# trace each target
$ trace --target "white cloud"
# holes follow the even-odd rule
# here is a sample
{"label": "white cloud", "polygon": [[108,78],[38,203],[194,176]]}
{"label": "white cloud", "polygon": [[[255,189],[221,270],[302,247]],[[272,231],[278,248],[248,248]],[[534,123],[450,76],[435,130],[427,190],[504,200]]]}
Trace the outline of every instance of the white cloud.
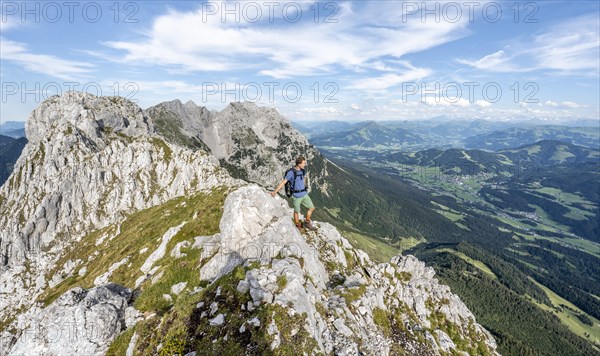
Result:
{"label": "white cloud", "polygon": [[533,35],[514,41],[503,49],[475,60],[457,58],[457,62],[482,70],[497,72],[525,72],[539,70],[552,70],[559,74],[567,75],[571,74],[599,76],[600,72],[599,64],[600,60],[600,24],[598,20],[600,14],[596,13],[571,19],[552,27],[545,32],[537,35]]}
{"label": "white cloud", "polygon": [[[121,80],[117,82],[127,83],[130,82],[138,86],[140,91],[146,92],[161,93],[198,93],[204,88],[200,85],[196,85],[184,81],[178,80],[152,81],[142,80],[129,80],[127,81]],[[111,83],[108,81],[107,85]]]}
{"label": "white cloud", "polygon": [[476,100],[475,103],[476,106],[484,108],[487,107],[489,107],[493,104],[488,101],[484,100]]}
{"label": "white cloud", "polygon": [[27,70],[48,75],[57,78],[65,80],[75,80],[84,78],[86,73],[90,72],[93,66],[89,63],[66,60],[52,55],[38,54],[30,53],[24,44],[16,42],[0,37],[0,58],[4,61],[12,61],[22,66]]}
{"label": "white cloud", "polygon": [[317,113],[326,114],[339,113],[340,111],[333,107],[318,107],[316,108],[305,108],[298,110],[297,111],[297,112],[306,113]]}
{"label": "white cloud", "polygon": [[341,110],[331,106],[326,107],[307,107],[299,109],[296,109],[292,107],[290,108],[289,115],[291,118],[309,118],[319,117],[332,118],[330,119],[345,117],[356,114],[356,110],[352,113],[345,110]]}
{"label": "white cloud", "polygon": [[[21,17],[21,15],[20,14],[12,15],[4,14],[0,13],[1,18],[0,19],[0,33],[5,33],[7,30],[16,28],[26,23],[19,21]],[[16,2],[12,4],[16,5]]]}
{"label": "white cloud", "polygon": [[559,103],[554,101],[549,100],[544,103],[546,106],[555,107],[566,108],[575,109],[584,107],[586,106],[570,101],[563,101]]}
{"label": "white cloud", "polygon": [[468,100],[463,98],[455,98],[449,99],[442,97],[437,97],[427,96],[422,98],[422,102],[430,106],[450,106],[467,107],[471,106]]}
{"label": "white cloud", "polygon": [[531,54],[535,57],[537,67],[561,70],[566,72],[583,70],[598,73],[600,60],[599,52],[600,48],[600,22],[598,18],[600,14],[597,13],[593,15],[577,18],[566,22],[554,28],[550,32],[539,35],[534,38],[534,47],[526,53]]}
{"label": "white cloud", "polygon": [[598,117],[598,109],[581,107],[577,109],[561,108],[546,108],[536,105],[520,103],[506,105],[495,103],[483,107],[475,102],[472,106],[466,99],[460,100],[454,104],[441,98],[439,103],[435,102],[434,97],[430,96],[425,100],[428,102],[416,101],[405,102],[395,99],[382,101],[363,106],[360,112],[353,111],[349,108],[345,110],[338,110],[333,107],[316,108],[305,110],[290,110],[290,116],[310,120],[326,116],[329,119],[337,119],[346,120],[350,118],[364,120],[418,120],[442,116],[452,119],[480,119],[506,122],[536,120],[551,123],[567,122],[572,119],[579,119],[583,117]]}
{"label": "white cloud", "polygon": [[[339,23],[328,23],[309,21],[301,21],[283,26],[278,23],[265,25],[261,23],[237,23],[233,21],[221,21],[217,15],[203,19],[202,11],[182,12],[172,10],[156,18],[151,27],[138,41],[110,41],[103,43],[108,47],[126,52],[122,60],[132,64],[148,64],[182,68],[188,71],[222,71],[252,69],[260,74],[277,78],[283,78],[334,73],[342,69],[354,69],[372,61],[373,69],[386,70],[385,64],[376,61],[383,56],[398,58],[408,53],[418,52],[462,37],[466,21],[455,23],[422,23],[418,17],[405,23],[382,18],[381,11],[388,17],[398,16],[401,10],[396,4],[341,2],[335,16]],[[385,86],[385,82],[398,80],[393,77],[380,78],[378,85]],[[312,16],[312,12],[305,12],[304,16]]]}
{"label": "white cloud", "polygon": [[358,104],[354,103],[350,105],[351,109],[356,110],[360,110],[360,106]]}
{"label": "white cloud", "polygon": [[396,68],[396,72],[401,74],[391,73],[387,73],[376,77],[354,80],[346,89],[376,90],[383,90],[405,82],[412,82],[421,80],[432,74],[432,69],[414,67],[408,63],[404,63],[405,67],[403,68]]}
{"label": "white cloud", "polygon": [[512,57],[506,54],[505,50],[500,50],[496,52],[485,56],[477,60],[457,59],[457,62],[468,65],[474,67],[478,69],[491,71],[498,72],[512,72],[527,71],[527,69],[517,67],[511,63]]}
{"label": "white cloud", "polygon": [[569,108],[579,108],[582,106],[578,104],[570,101],[563,101],[562,103],[561,101],[561,106]]}

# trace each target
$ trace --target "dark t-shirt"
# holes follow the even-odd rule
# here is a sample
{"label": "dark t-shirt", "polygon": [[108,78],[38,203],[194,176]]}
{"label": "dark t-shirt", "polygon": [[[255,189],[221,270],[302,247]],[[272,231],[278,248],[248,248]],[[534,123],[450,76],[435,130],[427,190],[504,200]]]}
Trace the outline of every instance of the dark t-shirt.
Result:
{"label": "dark t-shirt", "polygon": [[[294,186],[294,190],[302,190],[305,188],[304,177],[302,170],[297,170],[296,177],[295,185]],[[285,179],[291,182],[292,182],[294,178],[294,174],[291,170],[287,172]],[[293,193],[293,196],[297,198],[302,197],[309,193],[306,192],[308,191],[302,191],[304,192]],[[295,167],[292,169],[296,169]]]}

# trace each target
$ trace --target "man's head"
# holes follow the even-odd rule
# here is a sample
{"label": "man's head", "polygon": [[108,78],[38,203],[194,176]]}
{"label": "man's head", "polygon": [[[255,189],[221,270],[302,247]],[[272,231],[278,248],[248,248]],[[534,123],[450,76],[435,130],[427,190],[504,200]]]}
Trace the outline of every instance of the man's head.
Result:
{"label": "man's head", "polygon": [[303,156],[299,156],[296,160],[295,162],[297,167],[301,168],[299,169],[304,169],[304,168],[306,165],[306,160]]}

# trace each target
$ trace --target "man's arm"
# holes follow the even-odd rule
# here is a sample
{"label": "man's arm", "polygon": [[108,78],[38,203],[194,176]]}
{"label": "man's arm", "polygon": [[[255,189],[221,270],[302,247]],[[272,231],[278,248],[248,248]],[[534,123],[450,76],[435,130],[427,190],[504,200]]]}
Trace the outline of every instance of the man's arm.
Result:
{"label": "man's arm", "polygon": [[279,184],[276,189],[270,194],[274,197],[276,196],[278,191],[287,183],[287,179],[283,179]]}

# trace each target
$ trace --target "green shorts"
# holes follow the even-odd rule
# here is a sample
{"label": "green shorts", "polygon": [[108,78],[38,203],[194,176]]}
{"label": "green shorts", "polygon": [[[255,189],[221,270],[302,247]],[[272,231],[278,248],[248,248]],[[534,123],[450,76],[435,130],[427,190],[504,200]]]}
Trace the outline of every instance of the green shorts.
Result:
{"label": "green shorts", "polygon": [[294,212],[300,213],[301,211],[301,205],[302,205],[309,209],[314,207],[314,206],[311,199],[308,194],[298,198],[294,197],[292,197],[292,201],[294,209]]}

